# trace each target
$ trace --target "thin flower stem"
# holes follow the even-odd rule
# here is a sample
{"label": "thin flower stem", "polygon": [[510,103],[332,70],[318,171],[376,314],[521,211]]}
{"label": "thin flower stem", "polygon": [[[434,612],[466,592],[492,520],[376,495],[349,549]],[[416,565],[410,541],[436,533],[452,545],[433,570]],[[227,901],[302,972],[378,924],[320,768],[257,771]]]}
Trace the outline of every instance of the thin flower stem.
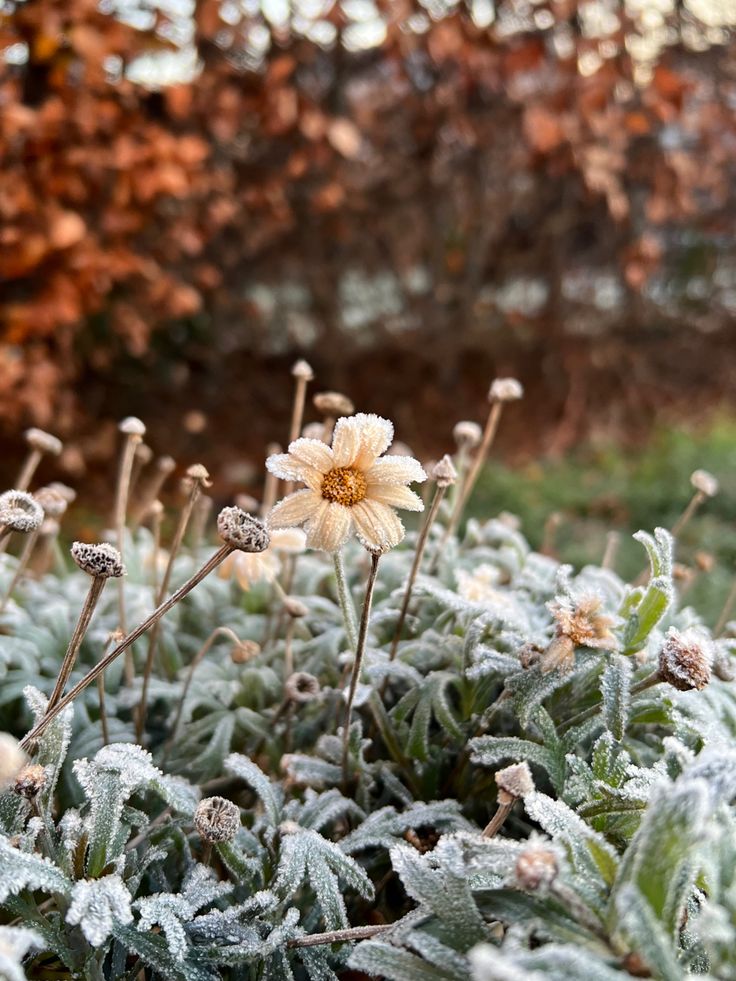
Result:
{"label": "thin flower stem", "polygon": [[676,538],[682,531],[694,515],[702,503],[707,499],[707,495],[699,490],[696,491],[682,514],[672,527],[671,532],[672,536]]}
{"label": "thin flower stem", "polygon": [[342,770],[343,783],[347,785],[348,779],[349,749],[350,730],[354,700],[358,682],[361,674],[374,589],[377,576],[380,553],[374,551],[371,555],[371,566],[368,579],[359,629],[355,656],[343,725]]}
{"label": "thin flower stem", "polygon": [[462,491],[458,494],[455,506],[448,525],[447,538],[456,531],[462,517],[463,511],[472,493],[483,466],[485,463],[497,431],[503,408],[503,401],[494,401],[491,406],[481,442],[470,466],[466,478],[463,482]]}
{"label": "thin flower stem", "polygon": [[[289,434],[289,445],[299,437],[301,431],[304,412],[308,382],[307,378],[303,376],[297,376],[296,381]],[[290,481],[285,484],[285,495],[291,493],[294,489],[295,485],[293,481]]]}
{"label": "thin flower stem", "polygon": [[220,636],[226,636],[237,644],[242,643],[235,633],[228,627],[217,627],[210,634],[193,659],[189,667],[184,685],[179,700],[175,717],[172,727],[170,737],[162,757],[162,764],[166,762],[177,736],[184,704],[196,669],[209,651],[215,640]]}
{"label": "thin flower stem", "polygon": [[394,660],[411,599],[415,582],[422,560],[431,528],[435,520],[448,486],[437,485],[431,505],[419,535],[398,621],[395,631],[389,656],[390,661]]}
{"label": "thin flower stem", "polygon": [[[193,480],[189,496],[181,512],[170,550],[167,564],[156,598],[157,604],[161,603],[169,587],[174,563],[186,532],[195,505],[201,491],[201,484],[199,480]],[[147,709],[148,688],[156,654],[159,631],[158,624],[150,633],[147,653],[142,682],[141,695],[136,718],[136,740],[141,743],[145,729],[145,724]]]}
{"label": "thin flower stem", "polygon": [[601,563],[601,568],[610,570],[613,569],[620,544],[621,537],[618,531],[612,531],[607,532],[605,549]]}
{"label": "thin flower stem", "polygon": [[68,705],[111,664],[213,571],[233,550],[233,546],[225,542],[202,567],[173,594],[146,618],[142,623],[123,639],[119,645],[99,662],[55,705],[23,739],[20,744],[21,748],[26,749],[43,734],[57,715]]}
{"label": "thin flower stem", "polygon": [[293,641],[296,623],[296,621],[293,617],[289,617],[285,637],[284,660],[284,679],[287,680],[294,672]]}
{"label": "thin flower stem", "polygon": [[500,803],[494,815],[482,832],[482,837],[487,838],[491,838],[495,836],[502,826],[510,813],[516,800],[506,803]]}
{"label": "thin flower stem", "polygon": [[87,595],[65,654],[55,685],[48,702],[47,713],[55,707],[62,697],[66,684],[74,666],[78,652],[89,625],[96,606],[105,584],[107,578],[99,576],[94,576],[91,581]]}
{"label": "thin flower stem", "polygon": [[0,603],[0,613],[4,611],[8,601],[22,577],[28,565],[30,557],[40,533],[40,527],[35,529],[26,536],[23,548],[20,554],[14,575]]}
{"label": "thin flower stem", "polygon": [[33,477],[39,465],[43,455],[42,451],[36,448],[32,448],[29,452],[23,463],[15,484],[15,489],[23,491],[27,491]]}
{"label": "thin flower stem", "polygon": [[299,948],[323,945],[366,939],[391,930],[396,924],[377,924],[349,928],[316,934],[306,935],[292,939],[286,943],[288,948]]}
{"label": "thin flower stem", "polygon": [[717,622],[713,630],[713,637],[720,637],[725,628],[734,605],[736,602],[736,578],[735,578],[722,609]]}
{"label": "thin flower stem", "polygon": [[[140,442],[140,436],[129,434],[126,438],[121,457],[115,500],[114,524],[116,536],[116,544],[122,558],[124,556],[124,540],[127,506],[134,460],[137,446]],[[124,577],[119,577],[117,586],[118,592],[119,628],[126,632],[125,594]],[[129,683],[132,679],[133,662],[129,660],[126,664],[126,679]]]}
{"label": "thin flower stem", "polygon": [[102,732],[102,746],[109,745],[109,732],[105,698],[105,693],[104,672],[98,676],[97,681],[99,708],[100,720]]}
{"label": "thin flower stem", "polygon": [[[560,727],[564,732],[575,727],[592,718],[599,712],[602,707],[602,701],[597,701],[595,704],[560,723]],[[663,681],[657,669],[630,688],[630,695],[633,696]]]}
{"label": "thin flower stem", "polygon": [[346,578],[342,553],[338,550],[333,556],[338,593],[338,597],[343,617],[348,645],[355,650],[357,643],[357,632],[355,607],[348,586]]}

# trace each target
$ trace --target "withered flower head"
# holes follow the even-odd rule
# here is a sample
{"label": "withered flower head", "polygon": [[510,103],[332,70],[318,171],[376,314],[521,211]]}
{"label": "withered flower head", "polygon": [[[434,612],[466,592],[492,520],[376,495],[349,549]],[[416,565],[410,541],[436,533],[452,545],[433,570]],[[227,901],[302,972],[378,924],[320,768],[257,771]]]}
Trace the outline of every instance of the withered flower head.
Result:
{"label": "withered flower head", "polygon": [[473,421],[460,421],[453,427],[453,436],[457,445],[463,447],[470,449],[477,447],[480,443],[482,439],[482,429],[480,425]]}
{"label": "withered flower head", "polygon": [[662,680],[681,691],[701,690],[710,682],[713,657],[713,644],[703,633],[691,628],[681,633],[673,627],[667,633],[659,655],[659,674]]}
{"label": "withered flower head", "polygon": [[527,762],[523,762],[511,765],[496,772],[494,778],[498,788],[498,799],[500,804],[509,804],[535,791],[535,786],[532,775]]}
{"label": "withered flower head", "polygon": [[75,490],[61,482],[54,481],[48,485],[48,489],[54,491],[62,496],[66,500],[67,504],[71,504],[76,500],[77,494]]}
{"label": "withered flower head", "polygon": [[154,453],[150,446],[144,443],[140,443],[137,447],[135,453],[136,459],[144,466],[152,460]]}
{"label": "withered flower head", "polygon": [[21,769],[16,778],[13,787],[15,793],[29,800],[35,798],[43,789],[46,783],[46,774],[45,767],[39,764],[28,764]]}
{"label": "withered flower head", "polygon": [[313,397],[313,403],[316,409],[322,414],[329,417],[351,416],[355,410],[354,403],[345,395],[341,393],[332,391],[316,393]]}
{"label": "withered flower head", "polygon": [[496,378],[491,385],[488,396],[489,400],[493,402],[506,402],[521,399],[523,395],[523,387],[517,379],[513,378]]}
{"label": "withered flower head", "polygon": [[314,377],[314,373],[311,367],[306,360],[300,359],[292,366],[291,373],[293,377],[307,381],[311,381]]}
{"label": "withered flower head", "polygon": [[72,544],[71,553],[72,557],[77,566],[92,577],[99,578],[118,578],[125,575],[126,571],[119,551],[108,543],[89,544],[77,541]]}
{"label": "withered flower head", "polygon": [[438,463],[435,464],[431,475],[438,487],[445,487],[452,486],[456,482],[458,475],[455,467],[450,456],[445,454]]}
{"label": "withered flower head", "polygon": [[17,490],[10,490],[0,494],[0,525],[8,527],[17,532],[26,533],[34,531],[40,526],[44,516],[43,509],[31,494]]}
{"label": "withered flower head", "polygon": [[295,672],[285,681],[285,691],[287,698],[296,703],[307,703],[319,697],[320,691],[320,685],[318,679],[314,676],[305,672]]}
{"label": "withered flower head", "polygon": [[25,433],[25,437],[26,441],[31,448],[43,453],[59,456],[63,449],[63,444],[61,440],[54,436],[38,428],[30,428]]}
{"label": "withered flower head", "polygon": [[707,497],[713,497],[718,494],[719,486],[719,482],[717,478],[706,470],[698,469],[692,473],[690,480],[692,486]]}
{"label": "withered flower head", "polygon": [[307,606],[297,598],[289,596],[287,596],[283,602],[284,609],[288,616],[297,619],[307,616],[309,611]]}
{"label": "withered flower head", "polygon": [[557,624],[557,632],[570,638],[574,645],[607,650],[615,650],[618,645],[617,640],[611,629],[616,621],[614,617],[601,612],[602,600],[598,595],[583,595],[576,600],[566,598],[552,601],[548,606]]}
{"label": "withered flower head", "polygon": [[240,826],[240,810],[235,803],[219,796],[201,799],[195,810],[194,817],[194,826],[201,837],[208,842],[221,842],[233,840]]}
{"label": "withered flower head", "polygon": [[246,552],[256,553],[264,551],[270,545],[270,537],[263,523],[239,508],[231,506],[222,509],[218,516],[217,523],[218,533],[223,540],[234,548]]}
{"label": "withered flower head", "polygon": [[145,435],[146,427],[144,423],[137,417],[130,416],[123,419],[118,426],[119,431],[125,435],[130,436],[135,436],[141,438]]}
{"label": "withered flower head", "polygon": [[66,498],[57,490],[49,486],[50,487],[43,487],[34,493],[34,497],[43,510],[45,517],[58,518],[64,514],[68,506]]}
{"label": "withered flower head", "polygon": [[201,464],[194,464],[187,468],[184,480],[184,485],[187,489],[191,489],[193,485],[198,484],[203,488],[207,488],[211,486],[210,475],[206,468]]}
{"label": "withered flower head", "polygon": [[236,664],[242,664],[248,662],[261,653],[261,646],[255,640],[245,639],[234,645],[230,652],[231,661]]}
{"label": "withered flower head", "polygon": [[514,871],[515,883],[524,890],[534,891],[546,889],[557,877],[559,870],[559,864],[557,854],[551,846],[542,840],[529,839],[528,843],[518,855]]}

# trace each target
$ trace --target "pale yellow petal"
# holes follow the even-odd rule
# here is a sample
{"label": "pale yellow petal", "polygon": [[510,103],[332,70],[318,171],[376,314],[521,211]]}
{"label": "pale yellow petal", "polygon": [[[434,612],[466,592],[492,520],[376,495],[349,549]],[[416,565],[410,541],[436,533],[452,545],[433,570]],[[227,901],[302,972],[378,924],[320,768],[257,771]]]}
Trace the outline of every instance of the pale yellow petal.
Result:
{"label": "pale yellow petal", "polygon": [[322,500],[319,494],[310,489],[305,489],[293,493],[279,501],[271,510],[267,518],[268,527],[279,528],[287,528],[297,526],[311,518],[320,507]]}
{"label": "pale yellow petal", "polygon": [[367,500],[378,502],[392,507],[396,507],[412,511],[424,511],[424,505],[420,497],[408,488],[402,485],[388,484],[369,484],[367,491]]}
{"label": "pale yellow petal", "polygon": [[229,554],[218,567],[217,574],[219,578],[226,579],[233,575],[235,559],[241,553],[238,551],[234,551]]}
{"label": "pale yellow petal", "polygon": [[267,469],[276,476],[283,480],[292,481],[298,481],[306,484],[311,490],[316,491],[320,489],[323,475],[313,467],[287,452],[286,454],[274,454],[266,460]]}
{"label": "pale yellow petal", "polygon": [[353,417],[342,417],[338,419],[334,429],[332,444],[334,467],[347,467],[352,465],[360,452],[361,446],[360,426],[359,422],[360,416]]}
{"label": "pale yellow petal", "polygon": [[381,550],[395,546],[403,539],[405,532],[402,523],[392,508],[378,502],[366,499],[352,508],[352,515],[356,525],[359,537],[366,546],[373,549]]}
{"label": "pale yellow petal", "polygon": [[320,440],[309,438],[300,438],[291,443],[288,448],[288,454],[322,474],[326,473],[335,466],[332,449]]}
{"label": "pale yellow petal", "polygon": [[294,554],[300,553],[304,551],[306,546],[306,536],[303,530],[299,528],[287,528],[285,529],[274,529],[271,535],[271,546],[275,551],[286,552]]}
{"label": "pale yellow petal", "polygon": [[396,484],[406,484],[416,482],[422,482],[427,479],[427,475],[419,462],[410,456],[385,456],[378,460],[366,471],[365,475],[367,483]]}
{"label": "pale yellow petal", "polygon": [[352,509],[336,503],[324,501],[317,514],[306,525],[307,543],[311,548],[320,549],[329,552],[335,552],[342,546],[352,531]]}
{"label": "pale yellow petal", "polygon": [[359,469],[365,471],[374,464],[379,456],[386,451],[391,444],[394,432],[393,424],[388,420],[373,414],[359,414],[351,418],[359,426],[360,438],[360,450],[353,464]]}

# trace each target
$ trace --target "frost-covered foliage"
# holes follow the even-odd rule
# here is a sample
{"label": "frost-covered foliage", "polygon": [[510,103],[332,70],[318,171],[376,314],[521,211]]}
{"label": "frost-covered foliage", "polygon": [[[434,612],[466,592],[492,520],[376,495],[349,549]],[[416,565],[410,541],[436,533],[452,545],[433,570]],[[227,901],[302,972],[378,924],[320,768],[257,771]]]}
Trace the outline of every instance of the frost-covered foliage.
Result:
{"label": "frost-covered foliage", "polygon": [[[210,575],[160,622],[142,746],[136,743],[136,715],[149,639],[134,644],[132,681],[121,658],[105,672],[106,745],[97,685],[91,684],[49,726],[31,753],[44,772],[33,793],[21,782],[0,794],[0,977],[161,978],[173,981],[327,981],[349,975],[400,981],[521,981],[650,977],[673,981],[688,973],[736,981],[736,696],[736,642],[728,632],[716,640],[678,595],[673,579],[673,541],[665,529],[638,535],[650,571],[632,586],[604,567],[574,570],[532,550],[509,518],[469,522],[461,536],[446,536],[451,494],[432,529],[394,658],[392,646],[418,533],[381,558],[345,764],[340,733],[353,656],[332,562],[323,552],[279,555],[280,582],[301,605],[286,606],[271,573],[244,592],[236,580]],[[43,715],[90,579],[69,563],[53,573],[20,579],[2,615],[0,726],[20,737]],[[149,531],[141,527],[124,542],[126,618],[137,624],[153,609],[154,544]],[[103,592],[68,685],[72,686],[99,659],[120,615],[114,583]],[[659,657],[667,642],[670,670],[674,638],[685,637],[698,684],[686,691],[668,682]],[[194,817],[201,799],[216,796],[236,804],[240,818],[209,838]],[[349,591],[359,612],[371,558],[356,541],[343,550]],[[182,549],[173,566],[172,592],[214,551],[205,545]],[[536,786],[517,799],[497,772],[520,760],[529,763]],[[0,566],[0,589],[9,586],[18,564],[11,551]],[[313,677],[303,689],[287,684],[290,669]]]}

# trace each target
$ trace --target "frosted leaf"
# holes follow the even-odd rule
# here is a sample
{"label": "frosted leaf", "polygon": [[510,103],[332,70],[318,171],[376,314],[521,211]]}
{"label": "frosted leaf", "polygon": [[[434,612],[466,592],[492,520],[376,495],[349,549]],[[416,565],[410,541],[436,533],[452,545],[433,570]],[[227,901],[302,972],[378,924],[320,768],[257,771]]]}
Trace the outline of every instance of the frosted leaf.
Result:
{"label": "frosted leaf", "polygon": [[280,788],[273,784],[258,766],[245,756],[233,753],[225,761],[225,770],[239,777],[252,787],[262,802],[266,816],[270,825],[275,828],[281,820],[282,796]]}
{"label": "frosted leaf", "polygon": [[500,949],[486,945],[479,945],[468,954],[473,970],[473,981],[591,981],[620,981],[625,975],[611,967],[589,950],[569,944],[547,944],[534,951],[514,951],[508,942]]}
{"label": "frosted leaf", "polygon": [[95,880],[81,880],[74,884],[71,897],[72,901],[66,916],[66,921],[73,925],[79,925],[88,942],[94,947],[100,947],[113,932],[113,922],[125,924],[130,923],[133,918],[131,910],[131,896],[121,878],[114,873]]}
{"label": "frosted leaf", "polygon": [[348,960],[349,966],[357,971],[361,971],[372,977],[381,977],[395,981],[417,981],[420,977],[424,981],[469,981],[470,975],[467,971],[459,975],[456,970],[450,971],[431,965],[415,954],[394,946],[384,941],[369,940],[358,944]]}
{"label": "frosted leaf", "polygon": [[332,789],[320,794],[309,788],[305,794],[304,802],[290,801],[285,810],[286,817],[295,821],[303,827],[316,831],[321,831],[324,827],[340,818],[350,815],[361,820],[365,818],[365,812],[353,801],[343,796],[339,790]]}
{"label": "frosted leaf", "polygon": [[401,840],[406,830],[426,827],[438,830],[468,830],[472,827],[461,814],[459,803],[453,800],[427,803],[419,802],[411,804],[405,811],[397,812],[394,807],[384,807],[370,814],[358,827],[339,842],[339,846],[347,853],[352,854],[366,849],[380,847],[388,849]]}
{"label": "frosted leaf", "polygon": [[[68,749],[72,732],[73,705],[69,705],[59,713],[40,738],[33,761],[46,767],[46,783],[40,796],[46,807],[53,797]],[[34,724],[38,724],[46,713],[49,699],[31,684],[23,688],[23,694],[34,716]]]}
{"label": "frosted leaf", "polygon": [[630,659],[618,654],[611,654],[605,667],[601,681],[601,690],[603,702],[603,713],[606,726],[616,740],[623,740],[628,722],[630,703],[630,690],[632,667]]}
{"label": "frosted leaf", "polygon": [[32,948],[44,948],[43,940],[37,931],[22,927],[0,926],[0,977],[7,981],[25,981],[26,975],[22,965],[22,960]]}
{"label": "frosted leaf", "polygon": [[291,753],[282,757],[282,767],[289,776],[295,783],[319,789],[325,786],[340,784],[342,778],[342,771],[340,766],[314,756],[298,753]]}
{"label": "frosted leaf", "polygon": [[40,890],[49,893],[58,892],[66,895],[71,888],[71,883],[62,872],[49,860],[36,854],[26,853],[14,847],[6,837],[0,835],[0,867],[2,871],[0,878],[0,904],[10,896],[16,895],[25,889]]}
{"label": "frosted leaf", "polygon": [[634,885],[630,884],[622,888],[615,898],[615,909],[618,916],[616,927],[626,938],[632,949],[639,955],[643,962],[655,976],[663,981],[682,981],[683,976],[676,951],[670,938],[672,935],[658,919],[654,911],[640,891]]}

